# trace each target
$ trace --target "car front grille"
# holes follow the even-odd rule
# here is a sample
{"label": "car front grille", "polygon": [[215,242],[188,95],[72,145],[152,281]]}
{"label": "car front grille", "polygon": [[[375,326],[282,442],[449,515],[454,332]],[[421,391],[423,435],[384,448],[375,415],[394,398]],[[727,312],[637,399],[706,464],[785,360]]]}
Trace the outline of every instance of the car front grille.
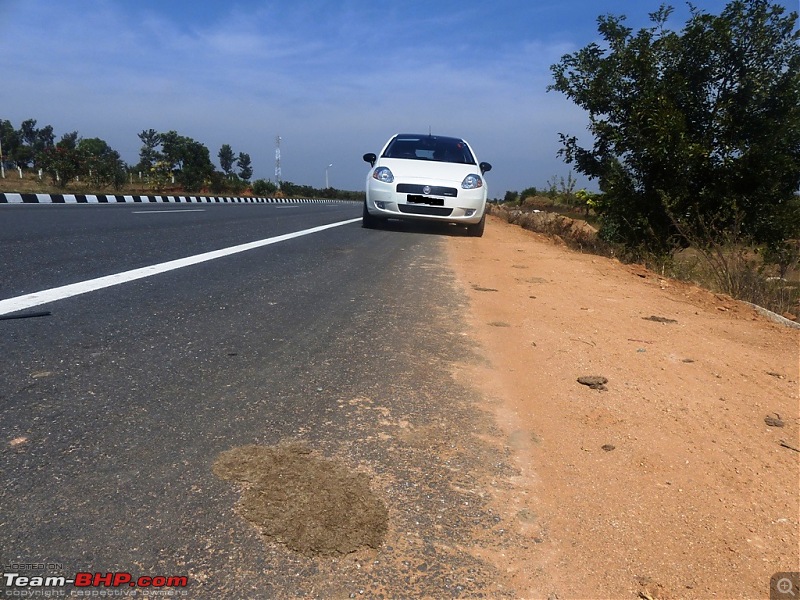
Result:
{"label": "car front grille", "polygon": [[[440,186],[428,186],[413,184],[401,184],[403,183],[397,185],[396,190],[399,193],[403,193],[438,196],[451,197],[457,197],[458,190],[455,188]],[[429,187],[429,191],[425,192],[424,188]]]}
{"label": "car front grille", "polygon": [[420,205],[398,204],[398,208],[401,212],[409,214],[425,215],[446,217],[451,215],[453,210],[452,208],[446,208],[430,206]]}

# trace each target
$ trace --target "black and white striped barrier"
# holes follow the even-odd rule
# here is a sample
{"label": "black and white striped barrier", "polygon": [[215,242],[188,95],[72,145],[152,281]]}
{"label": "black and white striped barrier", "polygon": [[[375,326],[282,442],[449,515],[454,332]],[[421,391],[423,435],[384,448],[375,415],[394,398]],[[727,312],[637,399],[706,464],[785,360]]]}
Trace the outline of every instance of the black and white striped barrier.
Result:
{"label": "black and white striped barrier", "polygon": [[62,194],[4,193],[0,193],[0,204],[103,204],[126,203],[271,203],[282,204],[313,203],[320,204],[353,202],[349,200],[324,199],[251,197],[190,196],[116,195]]}

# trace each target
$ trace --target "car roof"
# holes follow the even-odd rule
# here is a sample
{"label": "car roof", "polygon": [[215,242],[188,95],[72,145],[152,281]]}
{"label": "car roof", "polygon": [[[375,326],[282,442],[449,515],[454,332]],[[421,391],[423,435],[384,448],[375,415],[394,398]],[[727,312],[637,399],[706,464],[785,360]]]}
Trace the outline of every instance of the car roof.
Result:
{"label": "car roof", "polygon": [[466,142],[462,138],[458,138],[449,136],[442,136],[429,134],[409,133],[400,133],[395,135],[392,139],[399,138],[428,138],[437,140],[457,142]]}

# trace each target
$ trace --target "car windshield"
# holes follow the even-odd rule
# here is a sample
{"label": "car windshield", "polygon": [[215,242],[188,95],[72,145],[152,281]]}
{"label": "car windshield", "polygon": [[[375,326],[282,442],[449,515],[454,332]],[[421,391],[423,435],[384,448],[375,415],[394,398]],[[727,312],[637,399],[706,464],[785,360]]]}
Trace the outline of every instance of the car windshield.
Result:
{"label": "car windshield", "polygon": [[384,158],[391,158],[434,161],[464,164],[475,164],[475,159],[465,142],[461,139],[430,136],[398,135],[390,143],[383,154]]}

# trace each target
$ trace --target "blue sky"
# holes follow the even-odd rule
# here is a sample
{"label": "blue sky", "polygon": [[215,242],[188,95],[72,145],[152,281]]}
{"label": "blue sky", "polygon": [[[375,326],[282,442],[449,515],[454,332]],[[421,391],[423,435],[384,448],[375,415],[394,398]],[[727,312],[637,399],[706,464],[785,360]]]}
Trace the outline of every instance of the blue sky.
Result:
{"label": "blue sky", "polygon": [[[625,14],[631,27],[647,26],[647,14],[656,10],[662,0],[592,2],[587,0],[402,1],[392,2],[357,0],[334,2],[315,0],[204,2],[184,0],[0,0],[0,61],[4,75],[0,96],[0,119],[9,119],[17,127],[27,118],[37,119],[39,126],[53,125],[57,137],[76,129],[82,137],[104,138],[129,164],[138,162],[140,130],[175,130],[208,146],[214,163],[222,143],[252,156],[255,178],[274,178],[275,136],[282,136],[282,179],[318,187],[324,186],[326,165],[333,188],[362,189],[367,168],[360,156],[377,150],[395,132],[428,132],[465,137],[481,159],[494,164],[488,180],[491,197],[545,182],[553,176],[566,176],[570,168],[557,157],[559,132],[571,133],[589,145],[586,115],[559,93],[545,91],[551,80],[549,67],[563,56],[597,39],[596,19],[599,14]],[[685,3],[674,2],[673,26],[678,29],[689,13]],[[693,3],[702,10],[719,14],[725,1],[697,0]],[[783,6],[798,11],[798,0],[784,0]],[[579,184],[595,187],[579,177]]]}

